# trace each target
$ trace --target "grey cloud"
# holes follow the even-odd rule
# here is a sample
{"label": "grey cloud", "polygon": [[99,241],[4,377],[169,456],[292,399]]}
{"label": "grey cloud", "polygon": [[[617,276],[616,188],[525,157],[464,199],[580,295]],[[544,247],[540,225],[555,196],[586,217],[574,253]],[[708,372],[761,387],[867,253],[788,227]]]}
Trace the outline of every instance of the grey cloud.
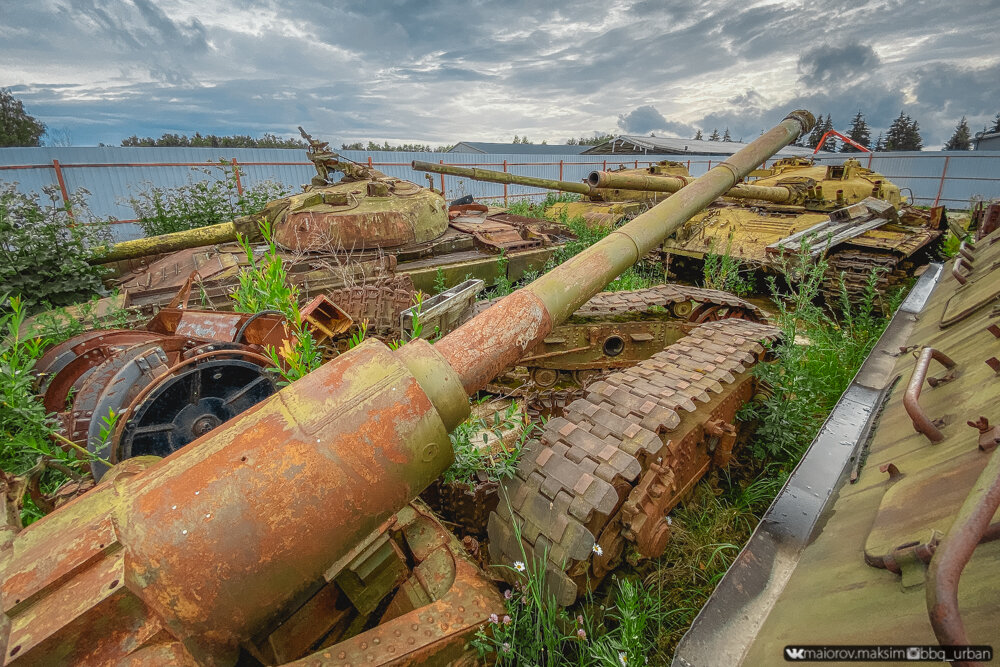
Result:
{"label": "grey cloud", "polygon": [[866,45],[853,41],[842,45],[832,44],[821,45],[802,54],[798,62],[798,70],[801,74],[800,81],[814,87],[844,82],[866,74],[879,67],[881,61],[870,45]]}
{"label": "grey cloud", "polygon": [[628,133],[637,134],[644,134],[653,130],[662,129],[666,127],[668,122],[653,106],[647,105],[635,109],[627,114],[620,114],[618,118],[618,127]]}
{"label": "grey cloud", "polygon": [[[299,122],[337,140],[357,138],[442,142],[463,139],[499,140],[519,133],[550,140],[613,127],[620,112],[629,132],[661,131],[691,137],[694,128],[666,118],[685,118],[704,129],[729,127],[734,138],[751,138],[799,105],[832,116],[841,130],[860,107],[877,131],[899,114],[907,91],[912,102],[904,109],[920,123],[928,146],[944,140],[964,112],[973,126],[995,112],[997,67],[971,66],[994,43],[1000,10],[984,10],[975,0],[954,0],[945,22],[938,2],[867,3],[833,0],[790,7],[775,5],[747,7],[745,1],[575,0],[493,2],[460,0],[379,2],[362,5],[313,0],[241,0],[231,5],[233,15],[276,14],[276,20],[255,34],[240,22],[199,20],[155,0],[34,0],[5,6],[0,36],[4,41],[5,66],[0,85],[19,85],[24,104],[44,121],[71,128],[77,143],[115,142],[132,133],[158,135],[164,131],[225,133],[270,131],[293,135]],[[893,41],[921,39],[927,48],[880,65],[869,35],[890,35]],[[45,85],[32,84],[28,71],[101,71],[100,83],[81,85],[62,75]],[[282,31],[287,24],[305,29],[306,37]]]}

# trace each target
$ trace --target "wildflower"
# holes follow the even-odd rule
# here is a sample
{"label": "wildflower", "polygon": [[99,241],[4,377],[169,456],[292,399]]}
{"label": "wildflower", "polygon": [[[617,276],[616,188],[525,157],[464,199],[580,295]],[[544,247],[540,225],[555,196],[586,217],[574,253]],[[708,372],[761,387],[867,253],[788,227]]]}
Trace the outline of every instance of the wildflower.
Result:
{"label": "wildflower", "polygon": [[624,651],[620,651],[618,655],[619,660],[621,665],[624,667],[627,665],[627,656],[625,652]]}
{"label": "wildflower", "polygon": [[581,625],[584,623],[584,619],[582,615],[578,615],[576,621],[577,619],[577,623]]}
{"label": "wildflower", "polygon": [[490,622],[495,624],[499,623],[499,619],[498,614],[495,613],[491,614],[489,618]]}
{"label": "wildflower", "polygon": [[501,648],[504,653],[508,653],[510,650],[510,644],[506,642],[504,643],[503,643]]}
{"label": "wildflower", "polygon": [[592,549],[594,553],[598,556],[602,556],[603,555],[603,551],[602,547],[598,544],[595,543]]}
{"label": "wildflower", "polygon": [[512,621],[511,617],[509,615],[505,615],[502,620],[504,625],[509,625]]}
{"label": "wildflower", "polygon": [[504,597],[507,601],[512,599],[512,591],[511,589],[507,589],[504,593]]}
{"label": "wildflower", "polygon": [[672,525],[672,519],[670,516],[666,516],[666,521],[668,525]]}
{"label": "wildflower", "polygon": [[581,640],[586,639],[586,634],[585,630],[581,628],[582,629],[578,629],[577,634],[577,635]]}
{"label": "wildflower", "polygon": [[525,564],[521,561],[515,561],[513,565],[514,569],[518,571],[519,572],[524,572],[526,569]]}

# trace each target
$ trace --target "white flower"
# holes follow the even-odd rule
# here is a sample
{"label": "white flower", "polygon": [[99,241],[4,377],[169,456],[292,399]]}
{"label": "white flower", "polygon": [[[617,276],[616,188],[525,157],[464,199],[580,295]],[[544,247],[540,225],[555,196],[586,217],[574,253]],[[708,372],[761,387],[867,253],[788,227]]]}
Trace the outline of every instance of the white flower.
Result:
{"label": "white flower", "polygon": [[627,657],[626,653],[622,651],[623,652],[619,652],[618,656],[620,663],[623,667],[627,665]]}
{"label": "white flower", "polygon": [[506,653],[510,651],[510,644],[506,642],[502,644],[502,650],[505,654]]}
{"label": "white flower", "polygon": [[595,543],[592,550],[597,556],[601,556],[603,555],[603,551],[602,547],[598,544]]}
{"label": "white flower", "polygon": [[668,525],[672,525],[672,519],[670,516],[666,516],[666,521]]}
{"label": "white flower", "polygon": [[515,561],[513,565],[514,569],[518,571],[519,572],[524,572],[526,569],[525,564],[521,561]]}

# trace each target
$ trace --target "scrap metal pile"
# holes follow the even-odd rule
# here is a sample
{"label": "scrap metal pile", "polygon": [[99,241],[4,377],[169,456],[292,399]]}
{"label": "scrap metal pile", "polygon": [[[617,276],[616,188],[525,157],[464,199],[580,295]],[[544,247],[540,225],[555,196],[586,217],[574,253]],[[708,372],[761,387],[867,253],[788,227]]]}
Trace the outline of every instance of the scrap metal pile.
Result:
{"label": "scrap metal pile", "polygon": [[[101,482],[23,530],[13,524],[0,531],[0,645],[6,664],[232,665],[255,661],[269,665],[462,663],[470,636],[504,606],[496,585],[418,497],[455,459],[448,434],[470,415],[469,397],[526,357],[572,343],[551,338],[569,317],[607,318],[662,311],[681,323],[659,339],[646,331],[607,331],[591,319],[585,341],[608,360],[644,348],[626,355],[632,367],[592,381],[562,418],[551,420],[527,450],[516,479],[507,485],[515,517],[496,512],[489,520],[489,553],[508,562],[518,546],[508,532],[511,520],[523,523],[522,546],[536,560],[549,545],[569,559],[547,567],[558,574],[553,590],[564,603],[575,597],[588,573],[597,580],[613,567],[627,542],[649,557],[661,552],[669,536],[665,515],[711,465],[726,465],[737,439],[732,415],[755,392],[751,370],[776,334],[748,303],[714,293],[673,288],[588,300],[766,158],[813,126],[812,115],[798,110],[719,167],[687,186],[689,196],[668,199],[574,257],[463,323],[447,306],[438,311],[440,331],[457,326],[434,344],[417,337],[394,349],[371,337],[277,392],[263,349],[289,340],[280,317],[166,308],[142,331],[92,333],[54,349],[42,363],[47,402],[66,416],[67,432],[91,448],[95,418],[106,408],[120,411],[122,421],[109,431],[116,466],[96,474]],[[351,316],[326,303],[308,313],[314,331],[336,341]],[[507,243],[506,231],[490,229],[483,242]],[[450,295],[461,302],[477,289],[471,285]],[[593,559],[595,543],[605,554]]]}

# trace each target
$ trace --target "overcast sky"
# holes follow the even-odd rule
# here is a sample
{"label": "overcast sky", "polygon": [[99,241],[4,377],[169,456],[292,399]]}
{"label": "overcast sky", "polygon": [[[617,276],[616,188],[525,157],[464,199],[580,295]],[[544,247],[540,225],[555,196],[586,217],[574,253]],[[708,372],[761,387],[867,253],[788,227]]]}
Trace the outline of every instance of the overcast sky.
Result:
{"label": "overcast sky", "polygon": [[836,129],[846,130],[859,108],[878,134],[903,110],[919,122],[926,148],[941,147],[964,114],[975,133],[1000,110],[1000,3],[996,0],[841,2],[832,0],[768,1],[543,0],[346,2],[303,0],[0,0],[0,87],[8,87],[57,137],[68,136],[73,145],[114,144],[131,134],[158,136],[164,132],[295,135],[299,123],[334,143],[362,140],[442,144],[468,140],[509,142],[515,134],[552,143],[597,132],[693,136],[695,130],[729,129],[734,139],[751,139],[796,107],[832,115]]}

